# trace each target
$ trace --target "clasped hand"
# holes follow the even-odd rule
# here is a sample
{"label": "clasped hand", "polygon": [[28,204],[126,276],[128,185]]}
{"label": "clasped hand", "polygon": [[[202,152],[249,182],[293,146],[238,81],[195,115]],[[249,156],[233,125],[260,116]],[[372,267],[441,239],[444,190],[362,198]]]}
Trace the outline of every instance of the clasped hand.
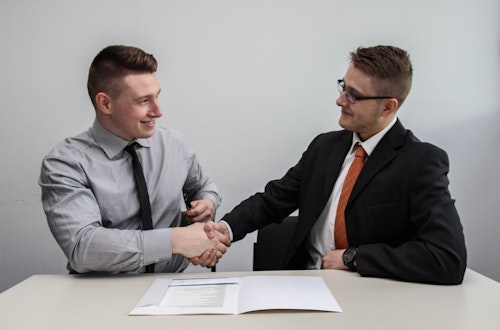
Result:
{"label": "clasped hand", "polygon": [[185,227],[172,229],[177,234],[173,236],[173,253],[179,253],[185,256],[194,265],[200,265],[208,268],[213,267],[227,250],[231,243],[228,232],[223,232],[224,228],[213,222],[215,211],[214,203],[209,199],[190,201],[190,208],[182,213],[191,225]]}
{"label": "clasped hand", "polygon": [[213,221],[215,214],[215,206],[213,202],[209,199],[205,199],[201,200],[196,200],[189,203],[190,208],[182,213],[189,223],[200,222]]}
{"label": "clasped hand", "polygon": [[344,265],[342,257],[345,250],[346,249],[336,249],[338,250],[333,250],[329,251],[323,256],[321,268],[324,269],[349,269]]}
{"label": "clasped hand", "polygon": [[188,259],[194,265],[199,265],[210,268],[214,266],[226,251],[229,246],[231,245],[231,241],[226,227],[221,223],[216,223],[211,221],[205,223],[203,228],[208,238],[212,240],[217,239],[219,242],[219,248],[210,250],[205,250],[200,256],[196,256]]}
{"label": "clasped hand", "polygon": [[205,267],[213,267],[226,251],[231,243],[229,237],[215,230],[215,224],[212,220],[208,222],[204,223],[197,222],[185,227],[180,227],[172,228],[172,253],[180,254],[187,258],[195,265],[201,265]]}

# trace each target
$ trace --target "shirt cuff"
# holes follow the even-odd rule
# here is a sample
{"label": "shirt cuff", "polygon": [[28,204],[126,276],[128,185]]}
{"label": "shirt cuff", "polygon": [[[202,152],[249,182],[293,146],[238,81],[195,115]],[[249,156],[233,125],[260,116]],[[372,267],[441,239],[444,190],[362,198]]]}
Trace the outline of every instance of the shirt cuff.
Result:
{"label": "shirt cuff", "polygon": [[171,228],[164,228],[158,229],[148,230],[142,231],[143,235],[143,239],[144,253],[143,258],[144,266],[166,260],[170,259],[172,256],[172,233]]}
{"label": "shirt cuff", "polygon": [[227,222],[222,219],[219,221],[217,222],[222,222],[226,225],[228,229],[231,242],[233,241],[233,234],[232,230],[230,226]]}

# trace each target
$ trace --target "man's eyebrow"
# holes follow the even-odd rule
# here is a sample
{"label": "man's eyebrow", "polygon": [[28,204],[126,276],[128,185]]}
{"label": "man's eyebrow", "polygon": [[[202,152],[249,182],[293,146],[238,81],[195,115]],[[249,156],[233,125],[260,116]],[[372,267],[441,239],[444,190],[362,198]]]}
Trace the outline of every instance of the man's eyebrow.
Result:
{"label": "man's eyebrow", "polygon": [[362,95],[362,93],[361,93],[357,90],[351,86],[347,84],[347,83],[344,78],[343,81],[344,79],[344,83],[345,89],[349,91],[349,92],[353,92],[353,93],[358,95]]}
{"label": "man's eyebrow", "polygon": [[156,94],[151,93],[153,94],[146,94],[138,96],[135,98],[133,99],[137,101],[144,99],[148,99],[154,97],[158,97],[161,91],[161,89],[160,88]]}

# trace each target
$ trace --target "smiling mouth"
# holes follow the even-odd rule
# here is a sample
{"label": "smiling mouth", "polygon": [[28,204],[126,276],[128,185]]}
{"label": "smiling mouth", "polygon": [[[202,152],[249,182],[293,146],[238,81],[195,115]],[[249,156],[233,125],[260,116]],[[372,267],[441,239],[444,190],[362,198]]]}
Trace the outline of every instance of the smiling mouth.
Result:
{"label": "smiling mouth", "polygon": [[342,109],[341,112],[341,114],[345,115],[352,116],[352,113],[346,111]]}
{"label": "smiling mouth", "polygon": [[155,124],[155,120],[152,120],[148,121],[141,121],[141,123],[146,125],[149,126],[154,126]]}

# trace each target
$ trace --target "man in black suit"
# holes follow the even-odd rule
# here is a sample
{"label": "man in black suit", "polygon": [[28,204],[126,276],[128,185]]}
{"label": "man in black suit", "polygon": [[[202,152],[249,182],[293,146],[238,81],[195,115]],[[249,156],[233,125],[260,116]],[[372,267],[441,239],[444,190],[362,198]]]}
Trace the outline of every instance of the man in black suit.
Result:
{"label": "man in black suit", "polygon": [[[297,164],[280,179],[269,182],[262,193],[257,193],[241,203],[216,224],[218,230],[225,233],[235,241],[242,239],[246,234],[282,219],[298,209],[299,213],[295,231],[283,264],[283,269],[351,269],[363,276],[383,277],[407,281],[442,284],[461,284],[466,267],[466,252],[462,226],[448,188],[449,182],[447,176],[449,165],[447,154],[436,146],[422,142],[401,124],[396,115],[411,89],[412,65],[407,52],[391,45],[358,49],[350,54],[350,63],[344,78],[338,81],[340,95],[336,103],[341,109],[339,123],[345,130],[320,134],[311,143]],[[345,220],[344,230],[347,234],[347,247],[340,247],[334,232],[337,208],[344,182],[358,145],[368,154],[344,210]]]}

